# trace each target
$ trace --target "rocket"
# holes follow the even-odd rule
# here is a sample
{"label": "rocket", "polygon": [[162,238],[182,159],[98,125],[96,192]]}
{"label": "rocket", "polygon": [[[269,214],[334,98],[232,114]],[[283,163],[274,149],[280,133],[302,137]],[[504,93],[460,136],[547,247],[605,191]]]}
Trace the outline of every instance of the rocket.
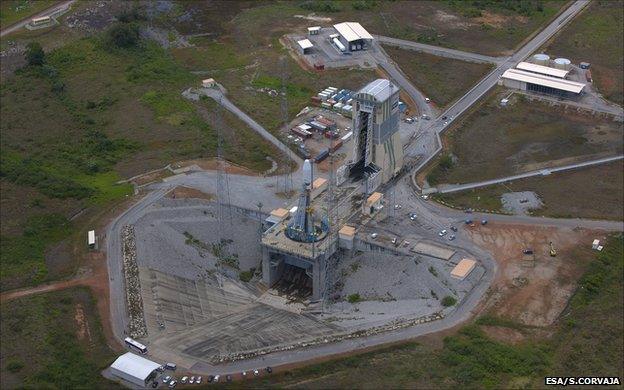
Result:
{"label": "rocket", "polygon": [[312,181],[313,181],[312,162],[308,159],[306,159],[303,164],[303,180],[305,189],[311,189]]}

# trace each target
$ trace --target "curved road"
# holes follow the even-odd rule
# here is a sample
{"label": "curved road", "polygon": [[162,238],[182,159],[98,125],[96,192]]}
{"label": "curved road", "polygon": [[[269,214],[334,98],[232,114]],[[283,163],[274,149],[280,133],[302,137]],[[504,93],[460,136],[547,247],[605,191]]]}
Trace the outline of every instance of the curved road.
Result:
{"label": "curved road", "polygon": [[[496,271],[496,264],[483,250],[475,249],[483,259],[487,271],[482,282],[475,286],[465,298],[463,303],[441,320],[375,335],[305,348],[273,353],[260,357],[212,366],[202,363],[195,364],[191,369],[195,372],[208,372],[212,374],[224,374],[268,366],[276,366],[290,364],[392,342],[399,341],[450,328],[470,318],[472,309],[476,306],[492,281]],[[166,187],[149,194],[128,210],[115,219],[109,226],[107,232],[107,258],[111,283],[111,310],[114,333],[121,338],[125,328],[125,302],[123,285],[120,234],[121,227],[135,221],[147,207],[166,193]],[[574,3],[510,58],[506,60],[448,109],[445,114],[456,118],[467,109],[496,84],[501,73],[526,57],[551,37],[587,4],[587,0],[579,0]],[[424,201],[413,192],[410,182],[410,175],[404,175],[393,184],[394,189],[410,193],[408,201],[422,219],[429,221],[433,224],[442,226],[453,220],[462,220],[464,216],[461,212],[445,208],[439,205]],[[573,227],[580,226],[611,230],[622,230],[622,223],[607,221],[568,220],[517,216],[487,215],[488,220],[494,221]],[[421,153],[428,156],[416,169],[421,167],[439,151],[439,133],[448,126],[441,119],[437,119],[423,128],[423,133],[416,137],[417,142],[409,145],[405,154],[412,155]],[[397,68],[384,59],[381,64],[387,71],[394,68],[390,76],[398,82],[425,112],[433,109],[427,104],[423,103],[422,94],[413,87]],[[265,130],[221,95],[216,97],[228,109],[240,117],[247,117],[246,122],[260,132]],[[426,145],[437,142],[437,149],[427,149]],[[474,214],[473,218],[480,218],[482,214]]]}

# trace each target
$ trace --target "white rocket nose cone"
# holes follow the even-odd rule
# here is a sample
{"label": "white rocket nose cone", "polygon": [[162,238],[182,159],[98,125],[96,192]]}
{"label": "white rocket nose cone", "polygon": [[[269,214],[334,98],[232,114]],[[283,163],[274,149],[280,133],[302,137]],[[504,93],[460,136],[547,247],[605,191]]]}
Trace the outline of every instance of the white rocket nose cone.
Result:
{"label": "white rocket nose cone", "polygon": [[304,162],[303,167],[303,177],[304,183],[309,184],[312,182],[312,164],[310,160],[306,159]]}

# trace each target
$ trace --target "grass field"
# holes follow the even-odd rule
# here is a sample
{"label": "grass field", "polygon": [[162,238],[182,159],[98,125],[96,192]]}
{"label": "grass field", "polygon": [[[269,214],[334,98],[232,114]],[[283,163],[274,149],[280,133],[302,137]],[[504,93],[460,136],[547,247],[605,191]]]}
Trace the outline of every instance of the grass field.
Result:
{"label": "grass field", "polygon": [[599,91],[608,99],[620,105],[624,103],[623,89],[624,69],[624,8],[620,1],[598,0],[591,3],[588,8],[547,44],[541,50],[550,54],[571,59],[573,63],[578,63],[583,61],[590,62],[593,80]]}
{"label": "grass field", "polygon": [[101,376],[99,372],[114,361],[115,354],[107,347],[96,308],[94,298],[87,288],[73,288],[67,290],[13,300],[2,304],[2,321],[0,325],[2,340],[0,344],[0,383],[2,388],[82,388],[105,389],[118,388],[116,384],[108,381]]}
{"label": "grass field", "polygon": [[3,0],[0,4],[0,27],[3,29],[29,16],[33,15],[50,7],[59,2],[59,0]]}
{"label": "grass field", "polygon": [[[550,20],[565,2],[561,1],[535,1],[509,2],[445,0],[447,1],[338,1],[331,2],[335,7],[334,12],[327,12],[321,7],[306,12],[316,11],[317,15],[332,18],[333,23],[349,20],[360,21],[364,27],[372,33],[410,40],[430,44],[496,56],[508,53],[542,25]],[[298,13],[306,14],[305,8]],[[322,4],[327,2],[316,2]]]}
{"label": "grass field", "polygon": [[523,95],[513,94],[507,107],[500,107],[499,100],[510,92],[500,91],[493,93],[462,120],[458,126],[449,130],[444,137],[445,151],[439,164],[432,169],[427,177],[431,185],[443,183],[466,183],[495,178],[538,169],[545,166],[570,164],[576,161],[592,159],[609,155],[615,155],[622,152],[621,124],[614,121],[577,113],[575,110],[564,110],[539,101],[529,101]]}
{"label": "grass field", "polygon": [[398,65],[412,83],[429,98],[436,105],[440,108],[444,108],[461,96],[493,69],[494,65],[468,62],[440,57],[425,53],[420,53],[388,46],[383,47],[388,54]]}
{"label": "grass field", "polygon": [[[0,98],[8,103],[0,107],[2,139],[0,145],[2,152],[1,176],[2,194],[2,241],[0,257],[0,289],[4,290],[67,276],[75,269],[75,264],[60,268],[62,273],[48,273],[44,258],[46,249],[82,229],[81,221],[133,193],[131,185],[115,185],[117,181],[176,161],[215,156],[217,145],[214,127],[199,111],[214,112],[215,104],[211,101],[192,103],[180,96],[182,89],[198,84],[201,77],[192,74],[176,62],[169,52],[149,41],[130,49],[111,49],[103,34],[91,37],[75,40],[47,54],[45,66],[23,68],[13,76],[3,80],[0,86]],[[278,151],[230,113],[223,111],[224,139],[223,149],[225,158],[257,172],[266,171],[271,165],[266,156],[281,160]],[[65,218],[61,235],[55,224],[43,224],[31,230],[31,219],[56,219]],[[84,218],[70,222],[66,219],[84,208],[88,210]],[[77,242],[82,243],[83,237],[76,237]]]}
{"label": "grass field", "polygon": [[519,191],[533,191],[538,194],[543,203],[541,208],[533,211],[532,215],[552,217],[603,219],[620,220],[624,218],[623,210],[621,206],[624,202],[624,194],[623,165],[621,161],[588,168],[541,177],[519,180],[513,182],[466,191],[446,194],[438,194],[433,197],[459,208],[472,208],[478,210],[502,211],[501,195],[508,192]]}
{"label": "grass field", "polygon": [[[581,287],[577,290],[563,316],[552,326],[540,330],[488,314],[439,341],[433,336],[414,342],[359,355],[333,360],[239,384],[236,388],[281,388],[288,387],[314,389],[335,388],[531,388],[543,386],[543,375],[576,376],[580,375],[611,376],[622,376],[623,344],[621,334],[623,330],[623,240],[622,235],[609,239],[603,252],[595,255],[579,283]],[[485,334],[483,327],[492,325],[520,332],[526,336],[525,340],[515,344],[493,340]]]}

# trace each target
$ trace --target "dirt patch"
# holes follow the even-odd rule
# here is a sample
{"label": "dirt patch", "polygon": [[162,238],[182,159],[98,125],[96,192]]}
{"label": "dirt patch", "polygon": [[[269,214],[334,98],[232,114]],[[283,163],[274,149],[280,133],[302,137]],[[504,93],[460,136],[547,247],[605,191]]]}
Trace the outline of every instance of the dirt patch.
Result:
{"label": "dirt patch", "polygon": [[[208,159],[197,159],[180,162],[171,165],[173,169],[177,169],[191,166],[195,165],[204,170],[211,170],[215,171],[219,168],[217,159],[213,158]],[[252,176],[257,176],[257,174],[251,170],[242,166],[226,161],[224,161],[224,169],[226,173],[232,174]]]}
{"label": "dirt patch", "polygon": [[[517,225],[500,225],[496,224],[467,231],[474,242],[490,251],[498,263],[499,269],[481,311],[488,312],[526,325],[543,327],[553,324],[566,306],[569,299],[575,290],[577,281],[584,271],[586,265],[591,258],[591,240],[602,235],[587,230],[547,227],[536,227]],[[535,266],[528,266],[522,259],[522,251],[526,247],[534,250]],[[556,257],[549,256],[549,241],[552,241],[558,253]]]}
{"label": "dirt patch", "polygon": [[91,343],[93,341],[89,327],[88,320],[85,315],[83,306],[80,303],[76,305],[75,310],[74,320],[76,321],[77,327],[77,336],[79,340],[87,340]]}
{"label": "dirt patch", "polygon": [[69,239],[63,241],[46,252],[44,257],[47,270],[51,279],[57,278],[61,275],[67,274],[68,270],[72,268],[76,264],[76,260],[72,255],[72,248]]}
{"label": "dirt patch", "polygon": [[497,28],[501,28],[508,24],[512,20],[516,20],[517,18],[489,12],[487,11],[482,11],[482,15],[473,20],[478,24],[486,24],[493,27]]}
{"label": "dirt patch", "polygon": [[489,337],[497,341],[512,344],[517,344],[525,340],[525,335],[520,332],[520,331],[506,327],[498,326],[484,326],[486,325],[480,327],[487,335]]}
{"label": "dirt patch", "polygon": [[203,192],[199,190],[193,188],[182,186],[178,186],[174,188],[174,189],[167,193],[166,197],[174,199],[187,198],[202,199],[211,200],[215,200],[215,195]]}
{"label": "dirt patch", "polygon": [[161,181],[163,179],[172,175],[171,171],[166,169],[162,169],[155,172],[148,173],[139,177],[135,178],[133,181],[136,185],[140,186],[157,181]]}

